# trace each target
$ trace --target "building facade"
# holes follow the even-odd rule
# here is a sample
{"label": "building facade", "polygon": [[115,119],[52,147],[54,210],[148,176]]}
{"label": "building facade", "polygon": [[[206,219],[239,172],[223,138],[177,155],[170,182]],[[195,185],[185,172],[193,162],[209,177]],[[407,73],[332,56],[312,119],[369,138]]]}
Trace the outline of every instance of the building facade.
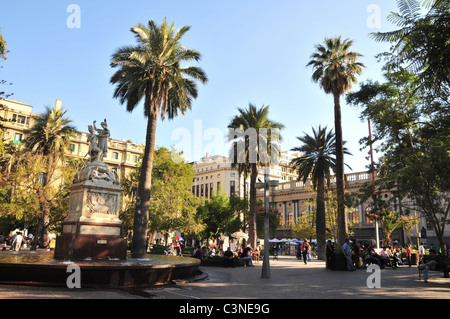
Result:
{"label": "building facade", "polygon": [[[0,99],[0,119],[3,126],[1,136],[4,142],[10,142],[14,144],[20,144],[26,138],[25,131],[33,126],[33,116],[37,116],[32,111],[32,106],[17,101]],[[108,150],[107,154],[104,158],[104,162],[108,164],[109,168],[121,178],[126,177],[130,170],[135,168],[141,155],[144,151],[144,146],[132,143],[131,141],[127,141],[108,138]],[[88,159],[89,144],[87,140],[89,134],[85,132],[77,132],[70,142],[70,148],[67,153],[68,158],[73,158]],[[54,107],[61,107],[62,101],[57,99]]]}

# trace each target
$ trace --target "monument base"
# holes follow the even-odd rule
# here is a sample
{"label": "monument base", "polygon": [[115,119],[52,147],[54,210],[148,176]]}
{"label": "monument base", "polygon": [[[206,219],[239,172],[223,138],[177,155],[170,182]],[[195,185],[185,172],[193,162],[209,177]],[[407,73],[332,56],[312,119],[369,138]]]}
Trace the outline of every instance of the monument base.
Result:
{"label": "monument base", "polygon": [[[127,243],[125,239],[119,235],[97,234],[86,234],[80,233],[80,229],[87,228],[90,230],[100,229],[100,230],[121,228],[121,225],[112,225],[104,224],[100,225],[96,224],[79,222],[75,223],[71,222],[64,223],[76,228],[78,230],[73,234],[64,233],[56,238],[55,253],[54,255],[55,259],[66,260],[78,260],[89,259],[93,260],[108,259],[126,259],[127,249]],[[121,234],[121,229],[117,231]]]}
{"label": "monument base", "polygon": [[104,181],[97,181],[88,180],[71,185],[71,192],[68,216],[65,222],[62,223],[62,234],[56,238],[55,253],[55,258],[65,260],[77,260],[88,259],[92,260],[105,259],[126,259],[127,246],[126,241],[123,237],[123,225],[118,216],[120,201],[120,186]]}

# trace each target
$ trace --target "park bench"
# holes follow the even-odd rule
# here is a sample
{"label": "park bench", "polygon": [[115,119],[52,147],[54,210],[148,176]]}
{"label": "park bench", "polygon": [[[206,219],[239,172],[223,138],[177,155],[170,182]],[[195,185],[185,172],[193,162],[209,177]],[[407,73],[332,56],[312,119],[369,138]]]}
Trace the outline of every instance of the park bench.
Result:
{"label": "park bench", "polygon": [[[441,261],[431,266],[429,270],[432,271],[439,271],[443,272],[444,276],[444,278],[449,278],[450,268],[450,260],[448,256],[444,255],[442,255],[441,257],[440,255]],[[423,277],[423,273],[425,268],[425,264],[432,259],[430,255],[423,255],[420,259],[418,267],[419,275],[419,279],[420,281]]]}

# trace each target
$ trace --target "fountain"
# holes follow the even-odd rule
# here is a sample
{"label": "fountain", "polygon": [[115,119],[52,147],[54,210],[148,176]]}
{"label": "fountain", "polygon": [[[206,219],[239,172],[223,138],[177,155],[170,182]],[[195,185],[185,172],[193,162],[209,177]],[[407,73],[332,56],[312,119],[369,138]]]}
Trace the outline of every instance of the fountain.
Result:
{"label": "fountain", "polygon": [[86,287],[127,287],[148,286],[167,283],[171,280],[194,277],[198,272],[200,261],[192,258],[184,258],[173,256],[160,256],[154,255],[150,258],[138,259],[128,258],[126,241],[123,237],[123,226],[121,221],[118,217],[119,213],[121,188],[118,176],[110,171],[103,159],[107,151],[107,140],[109,132],[106,121],[101,123],[102,129],[96,129],[94,120],[93,126],[89,125],[89,164],[75,176],[71,191],[68,215],[62,226],[62,234],[57,237],[54,254],[49,252],[40,252],[0,253],[0,282],[17,283],[28,283],[52,285],[66,285],[73,265],[79,266],[81,286]]}

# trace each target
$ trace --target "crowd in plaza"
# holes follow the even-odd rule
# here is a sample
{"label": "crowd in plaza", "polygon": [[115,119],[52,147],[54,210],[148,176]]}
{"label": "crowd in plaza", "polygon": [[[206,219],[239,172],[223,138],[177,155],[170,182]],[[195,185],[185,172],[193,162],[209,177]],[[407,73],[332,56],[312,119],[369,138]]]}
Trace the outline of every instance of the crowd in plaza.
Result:
{"label": "crowd in plaza", "polygon": [[[390,246],[385,246],[379,249],[376,249],[367,244],[360,244],[356,241],[351,241],[347,238],[341,250],[345,258],[346,268],[347,271],[354,271],[357,269],[365,269],[371,264],[376,265],[381,269],[387,268],[396,269],[403,265],[410,267],[414,264],[417,264],[423,272],[425,282],[427,282],[429,277],[429,271],[439,269],[448,269],[449,265],[448,262],[450,254],[450,248],[447,243],[443,252],[436,252],[435,248],[428,249],[428,255],[423,242],[418,246],[418,253],[416,253],[416,258],[413,262],[413,254],[411,244],[406,245],[406,248],[400,247],[397,242]],[[337,256],[335,247],[332,241],[328,241],[326,248],[326,269],[335,269]]]}
{"label": "crowd in plaza", "polygon": [[23,233],[18,231],[19,232],[16,232],[11,235],[5,236],[2,233],[0,236],[0,242],[2,249],[0,250],[5,251],[9,250],[11,251],[15,251],[17,252],[26,247],[30,244],[33,239],[34,238],[32,234],[27,234],[29,235],[25,237]]}

